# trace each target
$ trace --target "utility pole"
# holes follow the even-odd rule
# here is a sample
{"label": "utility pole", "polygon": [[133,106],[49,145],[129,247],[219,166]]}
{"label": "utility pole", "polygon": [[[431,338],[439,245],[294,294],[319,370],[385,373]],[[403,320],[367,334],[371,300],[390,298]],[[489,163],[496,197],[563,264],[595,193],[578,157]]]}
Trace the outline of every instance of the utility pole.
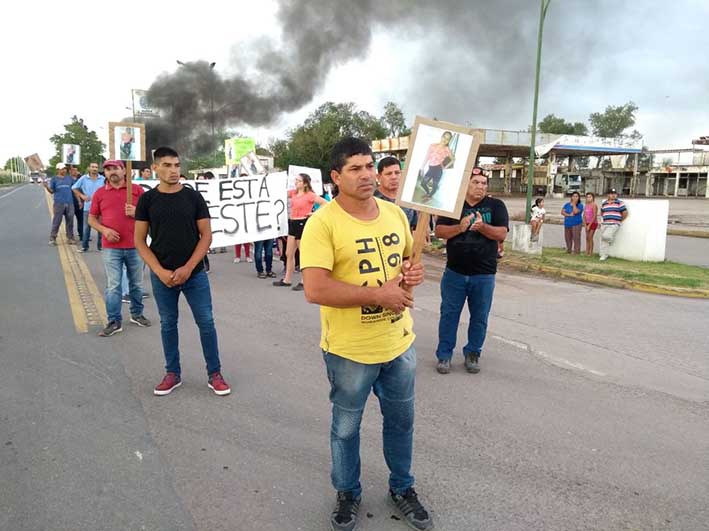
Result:
{"label": "utility pole", "polygon": [[527,224],[530,222],[534,173],[535,149],[537,122],[537,116],[539,89],[541,57],[544,21],[549,4],[551,0],[540,0],[540,13],[538,35],[538,42],[536,64],[536,70],[534,90],[533,115],[532,120],[531,142],[529,160],[527,186],[527,192],[525,220]]}

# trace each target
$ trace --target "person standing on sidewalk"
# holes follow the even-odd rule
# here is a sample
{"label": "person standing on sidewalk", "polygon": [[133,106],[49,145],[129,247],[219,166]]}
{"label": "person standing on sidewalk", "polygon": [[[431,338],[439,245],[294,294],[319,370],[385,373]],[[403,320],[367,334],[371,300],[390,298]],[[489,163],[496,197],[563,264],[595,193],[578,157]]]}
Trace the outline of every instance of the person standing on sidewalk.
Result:
{"label": "person standing on sidewalk", "polygon": [[[166,362],[166,373],[163,379],[154,389],[154,395],[167,395],[181,384],[181,374],[178,329],[178,304],[180,293],[184,294],[200,332],[200,338],[208,376],[208,386],[216,395],[227,395],[232,391],[221,374],[217,334],[213,316],[211,291],[208,277],[204,267],[204,259],[212,240],[209,209],[201,194],[180,184],[180,161],[178,153],[170,147],[160,147],[153,152],[153,170],[160,182],[157,186],[142,195],[136,209],[135,241],[138,251],[151,270],[153,293],[160,314],[162,343]],[[151,245],[147,245],[148,232],[151,238]]]}
{"label": "person standing on sidewalk", "polygon": [[594,238],[595,233],[598,228],[598,216],[599,210],[598,206],[595,202],[595,196],[591,191],[586,194],[586,202],[584,208],[584,225],[586,233],[586,254],[589,256],[593,256]]}
{"label": "person standing on sidewalk", "polygon": [[[105,185],[105,179],[103,175],[99,174],[99,167],[98,163],[93,162],[89,164],[88,174],[82,176],[78,180],[72,187],[74,195],[83,202],[83,231],[81,234],[81,246],[78,252],[87,252],[89,248],[89,243],[91,228],[88,222],[88,218],[90,211],[92,198],[96,191]],[[101,252],[102,246],[101,233],[97,233],[97,250]]]}
{"label": "person standing on sidewalk", "polygon": [[424,282],[422,264],[411,265],[407,258],[411,255],[413,240],[405,214],[398,206],[375,198],[375,168],[369,143],[357,138],[344,138],[333,147],[331,177],[341,190],[336,199],[319,209],[304,227],[301,262],[305,294],[308,302],[320,305],[322,331],[320,343],[331,388],[332,418],[330,437],[332,457],[331,479],[337,494],[336,505],[330,519],[331,529],[338,531],[350,531],[355,528],[361,500],[360,467],[360,423],[368,397],[372,391],[378,397],[383,418],[383,450],[389,470],[389,499],[413,529],[426,530],[433,528],[432,519],[417,497],[411,472],[414,418],[414,390],[416,359],[412,318],[408,309],[414,303],[410,289]]}
{"label": "person standing on sidewalk", "polygon": [[561,213],[564,218],[564,231],[566,246],[566,252],[569,254],[579,254],[581,245],[581,233],[583,225],[583,217],[584,209],[579,192],[573,192],[568,203],[561,208]]}
{"label": "person standing on sidewalk", "polygon": [[446,240],[447,262],[441,281],[441,298],[438,345],[436,350],[437,372],[448,375],[456,343],[457,332],[462,309],[467,299],[470,316],[467,335],[467,343],[463,348],[465,370],[471,373],[479,373],[479,360],[486,336],[489,313],[492,305],[497,267],[498,242],[504,241],[509,230],[509,221],[506,206],[501,200],[487,196],[488,178],[475,167],[469,183],[460,220],[439,216],[435,230],[435,236]]}
{"label": "person standing on sidewalk", "polygon": [[51,245],[57,245],[56,239],[63,217],[65,224],[66,236],[69,243],[74,243],[73,232],[74,203],[71,188],[73,184],[72,178],[67,175],[66,165],[63,163],[58,163],[55,167],[57,171],[57,175],[51,178],[49,184],[43,183],[46,190],[54,196],[53,205],[53,213],[49,243]]}
{"label": "person standing on sidewalk", "polygon": [[628,212],[627,208],[624,202],[618,199],[617,190],[611,188],[608,192],[607,199],[602,202],[601,209],[602,225],[601,229],[600,250],[600,260],[605,261],[608,257],[609,248],[612,244],[623,221],[627,218]]}
{"label": "person standing on sidewalk", "polygon": [[142,301],[143,263],[134,245],[134,233],[136,205],[144,190],[138,185],[132,184],[132,203],[127,202],[127,183],[125,177],[126,170],[122,160],[107,160],[103,166],[107,183],[93,194],[88,220],[89,225],[104,237],[104,248],[102,254],[106,277],[105,299],[108,324],[98,335],[108,337],[122,331],[122,296],[121,281],[125,266],[127,272],[130,298],[130,322],[142,327],[152,326],[150,322],[143,314],[144,306]]}

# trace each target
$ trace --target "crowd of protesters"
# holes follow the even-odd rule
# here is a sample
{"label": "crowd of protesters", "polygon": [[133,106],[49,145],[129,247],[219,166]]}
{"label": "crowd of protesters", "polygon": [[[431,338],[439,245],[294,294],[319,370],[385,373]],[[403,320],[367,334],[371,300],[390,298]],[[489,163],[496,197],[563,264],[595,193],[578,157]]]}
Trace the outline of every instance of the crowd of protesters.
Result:
{"label": "crowd of protesters", "polygon": [[[370,144],[358,138],[345,138],[334,146],[331,157],[332,188],[321,196],[314,193],[310,176],[302,172],[295,180],[295,189],[288,193],[288,237],[260,241],[249,244],[235,246],[235,261],[254,262],[258,279],[276,278],[273,268],[274,249],[284,262],[283,277],[272,284],[304,292],[307,302],[320,305],[322,326],[320,345],[329,381],[332,410],[330,440],[332,457],[331,480],[337,495],[329,523],[333,530],[353,530],[357,522],[362,494],[360,481],[359,426],[368,398],[373,391],[379,400],[383,423],[383,452],[390,471],[388,497],[409,526],[421,530],[433,529],[433,520],[416,493],[412,471],[416,359],[414,324],[410,309],[413,305],[413,289],[424,281],[422,263],[412,263],[413,233],[420,221],[418,212],[395,205],[401,181],[401,164],[395,157],[385,157],[375,166]],[[63,218],[68,241],[74,242],[73,219],[81,220],[81,253],[89,250],[91,228],[97,232],[97,250],[101,250],[106,277],[105,301],[108,323],[98,334],[106,338],[122,331],[121,296],[128,297],[130,322],[140,327],[152,326],[145,314],[143,279],[146,264],[159,317],[165,372],[152,393],[166,396],[182,384],[178,330],[178,300],[184,294],[199,332],[209,388],[220,397],[232,392],[222,373],[213,309],[207,256],[212,240],[209,209],[201,194],[182,184],[179,154],[169,146],[155,149],[152,167],[141,172],[141,179],[157,178],[160,184],[147,192],[133,183],[129,191],[123,160],[107,160],[103,165],[103,176],[95,163],[84,176],[60,163],[55,177],[44,187],[55,197],[49,243],[54,244]],[[479,373],[493,298],[500,248],[510,229],[506,204],[488,194],[488,177],[476,166],[469,177],[462,213],[456,218],[438,216],[433,224],[435,236],[446,241],[446,265],[440,284],[441,300],[435,370],[444,376],[452,371],[461,314],[467,304],[469,315],[466,341],[461,350],[464,371]],[[576,192],[562,208],[568,253],[579,253],[581,228],[586,230],[589,255],[599,214],[602,220],[601,261],[607,257],[608,247],[628,211],[613,189],[599,209],[592,194],[587,194],[585,206]],[[538,238],[545,217],[544,200],[539,198],[532,209],[532,239]],[[303,280],[294,285],[294,277],[299,270]],[[215,178],[209,171],[199,178]],[[120,288],[125,274],[127,287]]]}

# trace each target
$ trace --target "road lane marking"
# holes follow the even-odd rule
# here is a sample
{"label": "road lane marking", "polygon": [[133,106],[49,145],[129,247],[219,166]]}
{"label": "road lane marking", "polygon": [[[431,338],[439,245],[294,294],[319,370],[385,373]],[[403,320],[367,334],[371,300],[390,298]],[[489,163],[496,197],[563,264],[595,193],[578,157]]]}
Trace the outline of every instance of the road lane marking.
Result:
{"label": "road lane marking", "polygon": [[23,188],[26,185],[24,185],[16,188],[8,193],[1,196],[0,195],[0,199],[2,199],[11,195],[17,191]]}
{"label": "road lane marking", "polygon": [[[89,270],[82,256],[77,253],[75,247],[67,241],[65,235],[60,232],[57,236],[57,247],[68,296],[69,304],[77,333],[88,333],[90,326],[103,327],[107,321],[107,316],[103,299]],[[51,219],[53,211],[53,197],[46,191],[46,200]]]}
{"label": "road lane marking", "polygon": [[569,367],[598,376],[603,377],[608,376],[604,373],[590,368],[582,364],[558,357],[547,354],[542,351],[533,349],[529,344],[505,338],[498,335],[490,335],[491,338],[501,342],[515,347],[535,355],[557,366],[565,366]]}

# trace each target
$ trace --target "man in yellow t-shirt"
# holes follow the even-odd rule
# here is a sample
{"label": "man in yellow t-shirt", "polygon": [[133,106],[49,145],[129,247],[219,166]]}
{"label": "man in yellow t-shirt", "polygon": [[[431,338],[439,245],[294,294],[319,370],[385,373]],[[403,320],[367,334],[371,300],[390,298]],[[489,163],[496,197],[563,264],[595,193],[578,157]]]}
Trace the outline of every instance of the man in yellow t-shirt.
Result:
{"label": "man in yellow t-shirt", "polygon": [[339,188],[339,196],[312,215],[305,227],[301,243],[301,262],[305,295],[308,301],[321,305],[321,344],[331,387],[332,416],[331,433],[332,468],[331,479],[337,493],[337,502],[330,521],[332,530],[351,531],[356,525],[361,496],[359,443],[361,418],[369,395],[372,389],[379,400],[383,418],[383,449],[389,470],[389,499],[414,529],[429,530],[434,524],[417,496],[411,471],[414,413],[414,390],[416,359],[412,318],[408,310],[413,304],[411,288],[424,282],[422,264],[411,265],[408,261],[412,248],[412,238],[406,216],[398,206],[372,197],[376,188],[376,175],[371,149],[366,141],[355,138],[345,138],[333,146],[331,178]]}

